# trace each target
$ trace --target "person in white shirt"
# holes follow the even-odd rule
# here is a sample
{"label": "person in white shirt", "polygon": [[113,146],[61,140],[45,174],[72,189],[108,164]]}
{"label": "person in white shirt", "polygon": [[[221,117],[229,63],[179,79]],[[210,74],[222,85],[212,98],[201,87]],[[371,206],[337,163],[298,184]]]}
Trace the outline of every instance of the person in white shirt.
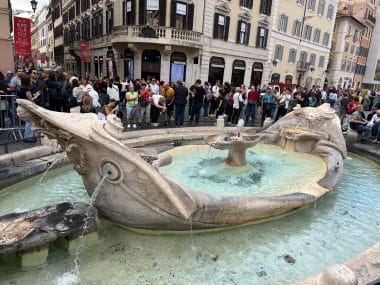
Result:
{"label": "person in white shirt", "polygon": [[152,94],[152,95],[157,94],[161,93],[160,92],[159,83],[158,85],[155,78],[152,78],[152,80],[149,86],[151,90]]}
{"label": "person in white shirt", "polygon": [[160,124],[158,124],[158,120],[160,115],[160,111],[165,112],[166,110],[165,97],[158,93],[157,94],[153,94],[151,97],[151,105],[150,114],[152,125],[152,126],[156,127]]}
{"label": "person in white shirt", "polygon": [[114,79],[110,79],[109,84],[107,88],[107,95],[108,95],[110,100],[112,99],[119,103],[120,99],[119,88],[118,86],[114,84]]}
{"label": "person in white shirt", "polygon": [[235,92],[233,96],[233,102],[234,100],[233,107],[233,112],[231,120],[233,124],[237,124],[240,116],[240,114],[244,104],[244,101],[242,96],[240,87],[236,87],[235,90]]}

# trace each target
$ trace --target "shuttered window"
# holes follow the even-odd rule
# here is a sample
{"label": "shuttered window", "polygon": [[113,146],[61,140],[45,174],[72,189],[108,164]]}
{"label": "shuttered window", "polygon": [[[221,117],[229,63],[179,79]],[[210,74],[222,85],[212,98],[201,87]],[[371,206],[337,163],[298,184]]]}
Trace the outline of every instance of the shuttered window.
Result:
{"label": "shuttered window", "polygon": [[241,20],[239,20],[238,23],[237,31],[237,35],[236,42],[240,44],[244,44],[247,45],[249,44],[249,40],[250,30],[251,24]]}
{"label": "shuttered window", "polygon": [[177,1],[173,1],[172,0],[171,5],[170,26],[174,28],[191,30],[193,29],[194,13],[194,4],[188,4],[185,2]]}
{"label": "shuttered window", "polygon": [[269,30],[263,27],[258,27],[257,34],[256,43],[256,47],[260,48],[264,48],[265,50],[267,43],[268,31]]}
{"label": "shuttered window", "polygon": [[226,41],[228,40],[229,28],[230,21],[230,17],[228,16],[222,15],[218,13],[215,13],[214,18],[214,28],[213,37],[217,39],[222,39]]}

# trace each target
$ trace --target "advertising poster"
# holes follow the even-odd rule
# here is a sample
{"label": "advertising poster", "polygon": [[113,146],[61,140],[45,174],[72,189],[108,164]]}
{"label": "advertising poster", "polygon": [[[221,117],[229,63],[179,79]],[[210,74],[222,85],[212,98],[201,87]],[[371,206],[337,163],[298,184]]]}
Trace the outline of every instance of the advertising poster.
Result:
{"label": "advertising poster", "polygon": [[89,41],[85,40],[82,40],[80,44],[81,52],[81,54],[80,58],[82,62],[89,63],[91,62],[91,58],[90,51]]}

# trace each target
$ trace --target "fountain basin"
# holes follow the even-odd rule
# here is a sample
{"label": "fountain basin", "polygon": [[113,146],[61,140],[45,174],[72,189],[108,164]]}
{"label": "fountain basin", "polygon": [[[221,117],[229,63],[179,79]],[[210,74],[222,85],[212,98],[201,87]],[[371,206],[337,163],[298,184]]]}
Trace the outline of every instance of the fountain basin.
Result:
{"label": "fountain basin", "polygon": [[[81,284],[127,284],[159,284],[163,282],[174,284],[229,284],[233,282],[240,284],[290,284],[301,281],[322,271],[330,264],[343,263],[376,243],[380,238],[379,231],[380,211],[372,211],[380,201],[379,188],[380,178],[377,174],[380,170],[379,165],[351,153],[345,163],[345,172],[341,182],[335,191],[328,193],[316,203],[285,218],[242,228],[208,233],[199,233],[191,238],[189,233],[178,235],[143,235],[126,230],[104,219],[98,221],[99,242],[95,245],[84,244],[80,257],[80,273],[77,277]],[[46,206],[63,201],[82,200],[86,195],[80,176],[68,166],[48,173],[38,191],[34,185],[39,177],[17,184],[0,192],[2,205],[10,205],[8,209],[0,206],[1,215],[11,212],[20,204],[24,204],[22,212],[43,206],[39,200],[44,200]],[[55,284],[73,270],[75,255],[71,256],[57,246],[51,247],[48,264],[42,268],[31,268],[26,271],[15,270],[0,259],[0,280],[5,284]],[[288,264],[284,257],[288,255],[295,259],[295,264]],[[64,198],[62,186],[71,195],[69,200]],[[378,255],[365,263],[370,267]],[[61,182],[62,187],[52,187],[55,182]],[[20,195],[31,191],[35,193],[31,196]],[[356,171],[365,168],[365,172]]]}
{"label": "fountain basin", "polygon": [[[103,177],[107,176],[94,204],[102,216],[127,227],[140,229],[166,231],[186,231],[192,228],[198,230],[241,226],[287,215],[313,202],[336,186],[343,172],[343,158],[346,154],[343,136],[338,132],[334,132],[340,123],[336,115],[332,116],[324,106],[317,108],[305,108],[305,111],[289,114],[262,134],[262,138],[268,143],[279,146],[282,138],[281,133],[284,127],[292,126],[303,131],[295,139],[296,151],[308,153],[321,157],[326,165],[325,176],[308,188],[300,185],[298,191],[289,194],[267,197],[252,196],[248,197],[222,197],[205,193],[200,189],[193,190],[183,186],[175,180],[162,174],[132,149],[121,142],[129,134],[124,134],[115,117],[109,116],[107,121],[101,121],[94,115],[56,113],[39,107],[26,100],[19,100],[18,112],[20,117],[34,122],[38,130],[57,140],[66,152],[75,169],[82,177],[84,185],[90,196]],[[183,132],[176,132],[171,138],[183,139]],[[186,132],[203,132],[201,128],[197,130],[191,128]],[[319,135],[319,131],[329,133],[328,137]],[[162,140],[167,140],[167,133],[162,133]],[[312,132],[313,136],[305,135]],[[149,137],[145,140],[149,143]]]}

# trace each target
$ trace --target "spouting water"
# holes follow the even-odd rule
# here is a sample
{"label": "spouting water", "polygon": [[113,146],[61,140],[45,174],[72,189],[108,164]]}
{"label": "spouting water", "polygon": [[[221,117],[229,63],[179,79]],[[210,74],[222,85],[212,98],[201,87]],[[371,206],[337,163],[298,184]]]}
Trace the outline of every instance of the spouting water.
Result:
{"label": "spouting water", "polygon": [[[55,158],[50,164],[46,170],[44,172],[40,178],[37,184],[40,186],[48,172],[60,161],[59,157],[55,157]],[[62,157],[62,160],[65,159],[66,155],[66,152],[65,152]]]}
{"label": "spouting water", "polygon": [[240,138],[240,135],[243,130],[244,126],[245,123],[243,119],[239,119],[237,126],[237,137]]}
{"label": "spouting water", "polygon": [[108,174],[105,174],[102,178],[101,180],[95,188],[91,196],[91,204],[94,205],[95,205],[95,202],[98,195],[101,189],[101,188],[108,176]]}
{"label": "spouting water", "polygon": [[[92,208],[88,208],[85,214],[84,222],[81,235],[79,237],[79,243],[76,249],[74,256],[75,256],[74,261],[74,270],[71,272],[67,272],[63,274],[59,280],[57,280],[57,284],[63,284],[67,285],[78,284],[80,280],[79,278],[80,272],[80,255],[81,251],[84,246],[84,236],[89,229],[91,224],[90,221],[96,218],[97,212],[92,210]],[[101,188],[108,176],[106,173],[101,180],[95,188],[91,196],[91,204],[94,206],[97,197],[101,189]],[[95,217],[92,216],[92,213],[94,213]]]}

